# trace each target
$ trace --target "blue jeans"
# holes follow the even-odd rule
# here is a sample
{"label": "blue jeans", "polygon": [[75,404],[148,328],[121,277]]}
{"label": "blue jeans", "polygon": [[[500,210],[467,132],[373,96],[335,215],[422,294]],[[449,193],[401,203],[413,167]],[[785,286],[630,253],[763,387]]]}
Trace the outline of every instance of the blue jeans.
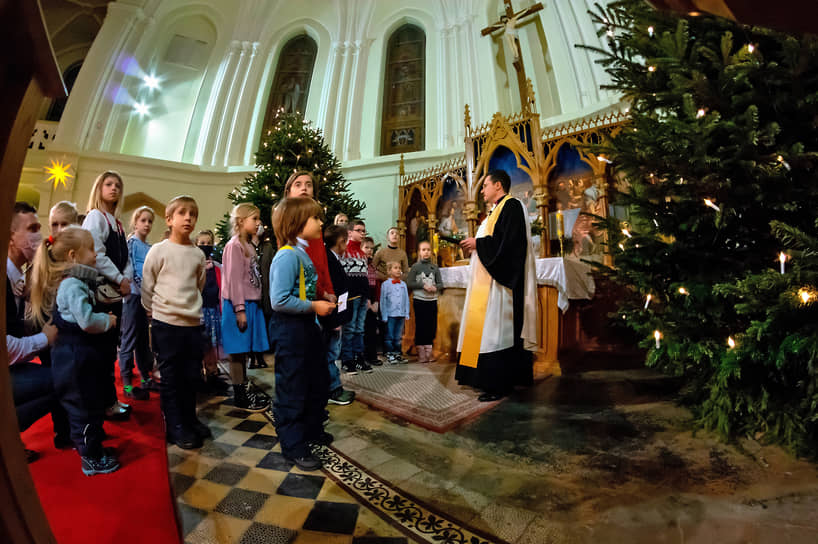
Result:
{"label": "blue jeans", "polygon": [[329,394],[342,387],[340,372],[335,362],[339,357],[341,346],[341,331],[337,331],[333,329],[323,331],[325,345],[327,352],[327,362],[329,373]]}
{"label": "blue jeans", "polygon": [[359,355],[363,356],[364,350],[364,329],[367,307],[366,303],[367,301],[364,297],[360,297],[353,300],[349,303],[351,315],[351,321],[343,326],[342,333],[341,360],[346,361],[352,360]]}
{"label": "blue jeans", "polygon": [[402,315],[398,317],[388,317],[386,324],[385,348],[388,353],[400,353],[402,350],[402,338],[405,319]]}
{"label": "blue jeans", "polygon": [[141,303],[141,296],[132,294],[124,299],[121,326],[121,333],[119,353],[119,361],[120,373],[124,387],[132,384],[134,360],[143,381],[149,380],[154,366],[154,362],[149,343],[149,327],[146,313]]}

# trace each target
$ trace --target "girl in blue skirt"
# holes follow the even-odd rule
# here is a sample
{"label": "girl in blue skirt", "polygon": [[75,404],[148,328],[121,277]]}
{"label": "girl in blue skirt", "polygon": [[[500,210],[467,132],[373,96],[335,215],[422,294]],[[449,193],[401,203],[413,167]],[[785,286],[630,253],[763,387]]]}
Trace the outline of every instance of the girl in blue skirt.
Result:
{"label": "girl in blue skirt", "polygon": [[222,300],[222,313],[221,324],[224,351],[230,356],[230,375],[233,386],[235,407],[259,413],[269,407],[270,397],[252,387],[247,379],[245,362],[247,353],[268,351],[269,347],[263,312],[261,305],[261,277],[257,255],[250,241],[260,225],[260,210],[251,203],[240,203],[233,208],[230,219],[233,236],[225,246],[223,254],[221,296]]}

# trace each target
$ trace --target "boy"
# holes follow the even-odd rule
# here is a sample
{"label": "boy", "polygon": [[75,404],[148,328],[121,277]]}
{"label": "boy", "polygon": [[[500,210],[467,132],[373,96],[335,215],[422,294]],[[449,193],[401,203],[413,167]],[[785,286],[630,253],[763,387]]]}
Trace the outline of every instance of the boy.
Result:
{"label": "boy", "polygon": [[204,230],[199,232],[196,238],[196,245],[204,254],[206,261],[206,276],[205,285],[202,291],[203,330],[204,346],[203,370],[205,382],[205,388],[207,392],[224,394],[229,386],[226,382],[218,377],[220,373],[218,365],[221,342],[221,316],[220,305],[221,265],[211,258],[215,243],[215,234],[210,230]]}
{"label": "boy", "polygon": [[399,232],[397,227],[390,227],[387,232],[387,247],[382,247],[375,255],[372,263],[376,270],[378,279],[381,283],[389,277],[387,270],[387,263],[392,261],[399,262],[404,277],[408,273],[409,267],[408,258],[406,252],[398,247],[399,239]]}
{"label": "boy", "polygon": [[404,322],[410,318],[409,301],[407,285],[401,280],[402,272],[402,266],[400,262],[387,262],[387,269],[390,278],[383,282],[381,287],[380,306],[382,321],[386,323],[386,331],[385,348],[387,352],[387,364],[404,364],[409,362],[401,356],[401,348]]}
{"label": "boy", "polygon": [[190,239],[198,217],[198,206],[191,196],[178,196],[171,200],[166,207],[165,218],[170,231],[168,239],[154,245],[147,254],[143,267],[142,303],[152,320],[152,339],[158,367],[161,373],[160,402],[166,425],[168,440],[183,449],[194,449],[202,446],[203,439],[211,436],[211,432],[196,416],[196,386],[201,377],[202,350],[202,289],[205,285],[206,267],[204,254]]}
{"label": "boy", "polygon": [[348,224],[348,243],[341,262],[348,279],[348,285],[350,317],[350,322],[343,326],[341,354],[342,368],[346,373],[353,375],[359,372],[373,372],[372,368],[366,361],[364,357],[364,326],[366,315],[369,288],[368,275],[368,262],[361,246],[366,230],[364,221],[356,220]]}
{"label": "boy", "polygon": [[380,283],[377,278],[377,273],[373,264],[374,240],[370,237],[365,237],[362,247],[368,261],[369,300],[367,302],[367,312],[365,320],[364,333],[364,343],[365,357],[368,363],[373,366],[381,366],[382,364],[378,357],[378,345],[380,337],[379,328],[378,310],[380,295]]}
{"label": "boy", "polygon": [[[349,405],[354,399],[356,393],[343,389],[338,368],[335,361],[340,357],[341,343],[341,327],[350,321],[350,312],[348,308],[342,312],[333,311],[331,315],[319,319],[323,332],[324,342],[327,348],[327,358],[330,380],[328,403],[339,405]],[[340,295],[348,291],[348,280],[340,260],[346,249],[348,240],[348,233],[346,227],[338,225],[330,225],[324,232],[328,269],[334,292]]]}

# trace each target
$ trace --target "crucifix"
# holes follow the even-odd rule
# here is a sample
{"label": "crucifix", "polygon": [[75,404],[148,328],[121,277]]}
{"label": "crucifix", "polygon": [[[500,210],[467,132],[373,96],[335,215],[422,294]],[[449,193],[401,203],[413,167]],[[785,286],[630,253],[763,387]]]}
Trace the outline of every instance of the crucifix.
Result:
{"label": "crucifix", "polygon": [[510,51],[513,56],[513,65],[516,72],[521,102],[521,106],[524,107],[528,99],[527,79],[524,68],[521,54],[520,43],[518,38],[517,27],[521,19],[537,12],[543,9],[543,5],[539,2],[527,8],[515,13],[510,0],[504,0],[505,14],[501,15],[500,20],[481,30],[481,36],[489,35],[498,30],[503,29],[506,46]]}

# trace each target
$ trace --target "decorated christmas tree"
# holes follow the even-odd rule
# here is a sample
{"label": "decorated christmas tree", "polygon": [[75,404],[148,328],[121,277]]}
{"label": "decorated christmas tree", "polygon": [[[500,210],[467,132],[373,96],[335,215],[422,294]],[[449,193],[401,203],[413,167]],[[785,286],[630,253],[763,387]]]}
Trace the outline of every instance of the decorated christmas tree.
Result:
{"label": "decorated christmas tree", "polygon": [[[318,191],[315,197],[325,209],[325,223],[332,220],[337,213],[346,213],[350,219],[358,218],[365,207],[364,203],[352,197],[349,186],[342,173],[340,163],[326,144],[320,130],[312,126],[312,122],[303,120],[300,115],[280,112],[275,117],[272,125],[263,136],[260,148],[256,155],[256,171],[246,177],[243,183],[228,194],[231,203],[251,202],[261,210],[261,219],[266,227],[271,228],[271,211],[283,196],[284,185],[293,172],[303,170],[313,173],[318,182]],[[229,216],[225,216],[218,224],[218,236],[222,246],[230,237]]]}
{"label": "decorated christmas tree", "polygon": [[800,451],[818,452],[816,375],[813,366],[818,349],[814,297],[796,305],[793,295],[813,281],[814,263],[793,252],[790,267],[782,276],[777,258],[787,242],[801,244],[808,255],[806,233],[813,229],[818,192],[816,165],[818,151],[818,41],[813,37],[793,36],[705,15],[681,17],[654,10],[641,0],[621,0],[592,12],[601,34],[609,37],[607,49],[594,49],[613,82],[607,87],[622,93],[630,105],[630,118],[622,130],[598,149],[623,177],[615,201],[630,210],[629,220],[608,220],[608,245],[615,263],[608,273],[630,291],[615,319],[641,337],[648,364],[687,378],[687,396],[702,423],[728,437],[748,433],[786,444]]}

